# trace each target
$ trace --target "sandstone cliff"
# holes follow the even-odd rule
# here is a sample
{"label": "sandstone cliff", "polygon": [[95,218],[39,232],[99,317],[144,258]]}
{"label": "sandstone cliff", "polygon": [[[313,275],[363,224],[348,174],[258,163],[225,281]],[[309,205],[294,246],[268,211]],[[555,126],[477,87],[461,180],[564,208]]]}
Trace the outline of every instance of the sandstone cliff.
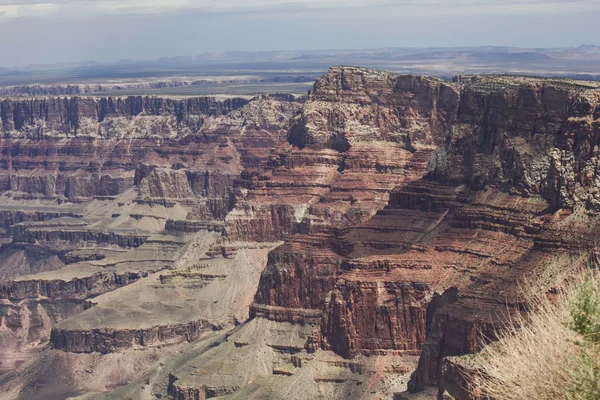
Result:
{"label": "sandstone cliff", "polygon": [[309,145],[320,148],[331,148],[343,151],[348,149],[352,144],[377,140],[403,144],[406,149],[411,150],[413,141],[422,144],[440,144],[445,138],[456,115],[456,109],[459,97],[458,91],[450,85],[436,78],[416,76],[401,76],[385,72],[353,68],[334,67],[315,83],[311,100],[296,119],[290,133],[290,142],[301,147]]}
{"label": "sandstone cliff", "polygon": [[[361,354],[421,354],[421,360],[409,387],[416,392],[430,385],[445,384],[452,391],[451,377],[439,380],[443,357],[475,352],[481,344],[481,333],[493,338],[493,331],[510,312],[519,310],[517,286],[524,279],[536,280],[545,274],[544,265],[557,254],[591,250],[595,241],[595,141],[599,133],[597,104],[600,94],[597,84],[510,77],[478,77],[451,84],[427,78],[397,76],[358,68],[335,67],[315,84],[314,91],[290,129],[290,142],[311,151],[336,150],[342,154],[341,175],[349,174],[351,154],[364,146],[382,145],[413,153],[406,164],[391,168],[374,165],[380,174],[402,175],[386,204],[361,203],[360,198],[351,198],[352,207],[363,208],[369,216],[345,225],[334,219],[324,226],[335,229],[327,236],[312,230],[310,224],[300,225],[286,244],[272,252],[252,308],[262,317],[304,323],[316,320],[306,318],[308,310],[320,310],[321,347],[349,357]],[[330,216],[341,203],[325,202],[323,194],[303,217],[309,221],[317,205]],[[419,151],[427,151],[428,166],[417,163],[415,159]],[[363,183],[352,187],[349,191],[370,188]],[[365,155],[358,166],[364,174]],[[386,158],[376,156],[379,164]]]}
{"label": "sandstone cliff", "polygon": [[554,208],[571,208],[582,205],[588,208],[597,208],[598,198],[598,183],[595,178],[596,158],[594,139],[598,134],[598,87],[592,83],[580,83],[546,80],[533,80],[522,78],[497,78],[475,77],[464,85],[451,134],[432,160],[432,175],[437,179],[467,182],[476,190],[490,185],[525,196],[540,195]]}

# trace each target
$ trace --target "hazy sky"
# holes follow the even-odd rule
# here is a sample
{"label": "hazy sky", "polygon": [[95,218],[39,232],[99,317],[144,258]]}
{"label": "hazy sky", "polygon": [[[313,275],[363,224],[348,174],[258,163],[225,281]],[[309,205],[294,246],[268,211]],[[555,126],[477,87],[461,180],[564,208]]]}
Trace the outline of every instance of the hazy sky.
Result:
{"label": "hazy sky", "polygon": [[125,58],[143,59],[231,50],[287,50],[349,48],[502,45],[529,47],[555,47],[600,44],[600,0],[282,0],[0,0],[0,65],[5,66],[87,60],[114,61]]}

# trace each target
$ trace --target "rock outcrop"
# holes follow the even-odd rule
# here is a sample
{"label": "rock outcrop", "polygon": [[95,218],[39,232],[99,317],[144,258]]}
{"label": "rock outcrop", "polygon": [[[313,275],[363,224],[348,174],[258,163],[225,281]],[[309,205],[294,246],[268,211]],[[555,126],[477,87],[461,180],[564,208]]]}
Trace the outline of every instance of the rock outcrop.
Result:
{"label": "rock outcrop", "polygon": [[361,142],[382,141],[401,144],[408,150],[412,149],[413,142],[424,145],[439,144],[443,142],[456,116],[456,110],[459,100],[459,92],[455,87],[435,78],[409,75],[401,76],[391,73],[355,68],[333,67],[328,73],[316,81],[310,101],[295,120],[290,133],[290,142],[301,147],[329,148],[344,151]]}
{"label": "rock outcrop", "polygon": [[583,204],[588,208],[597,208],[598,186],[595,177],[596,153],[594,140],[598,133],[598,88],[593,84],[511,78],[474,77],[463,88],[452,132],[445,144],[439,148],[431,164],[432,174],[440,180],[467,182],[475,189],[481,189],[488,185],[525,196],[540,195],[555,209],[568,208]]}
{"label": "rock outcrop", "polygon": [[[273,312],[257,314],[280,321],[285,314],[295,323],[308,321],[298,317],[305,309],[321,310],[321,326],[321,347],[350,358],[358,354],[422,354],[409,388],[415,392],[440,383],[440,370],[444,357],[476,352],[480,347],[482,334],[491,340],[510,312],[520,312],[518,283],[545,275],[544,267],[558,254],[571,254],[593,248],[596,216],[594,172],[595,139],[599,133],[597,103],[600,93],[596,84],[525,78],[477,77],[455,84],[351,68],[332,68],[327,76],[318,81],[314,91],[290,130],[290,141],[310,152],[336,150],[344,159],[340,175],[345,175],[352,152],[368,143],[382,142],[413,153],[408,163],[391,169],[376,165],[378,173],[405,174],[404,180],[397,180],[387,202],[367,211],[368,217],[346,225],[334,219],[323,225],[336,230],[324,236],[309,224],[315,206],[308,209],[302,222],[286,245],[273,251],[262,277],[253,308],[259,310],[269,307]],[[323,194],[317,204],[331,216],[336,205],[322,204]],[[414,160],[419,151],[426,152],[427,167]],[[298,242],[305,246],[299,251],[290,251]],[[311,261],[324,253],[328,261]],[[413,125],[403,123],[403,118],[411,118]],[[398,139],[401,132],[411,141]],[[359,209],[362,202],[354,200],[353,204]]]}
{"label": "rock outcrop", "polygon": [[206,118],[221,116],[246,105],[248,100],[236,98],[219,101],[213,98],[192,98],[184,100],[176,100],[167,98],[132,96],[123,98],[108,97],[98,98],[73,96],[26,99],[6,99],[0,105],[0,116],[3,133],[15,138],[20,137],[33,138],[82,136],[86,137],[119,138],[138,138],[183,136],[197,132],[202,126]]}
{"label": "rock outcrop", "polygon": [[215,328],[203,321],[195,321],[183,324],[158,326],[145,329],[123,329],[117,330],[95,329],[89,331],[81,330],[73,330],[53,329],[50,338],[51,345],[55,349],[76,353],[90,353],[95,352],[107,354],[134,347],[145,347],[165,345],[177,343],[183,340],[190,342],[199,338],[202,333]]}
{"label": "rock outcrop", "polygon": [[140,80],[135,78],[130,81],[124,80],[114,83],[100,82],[94,83],[50,84],[36,84],[5,86],[0,88],[0,96],[5,97],[74,96],[84,96],[94,94],[98,95],[109,92],[113,93],[143,91],[150,89],[179,88],[189,86],[196,86],[220,84],[228,84],[235,85],[239,84],[280,83],[311,83],[315,80],[306,76],[285,76],[261,77],[257,76],[205,77],[182,77],[161,79],[151,78]]}

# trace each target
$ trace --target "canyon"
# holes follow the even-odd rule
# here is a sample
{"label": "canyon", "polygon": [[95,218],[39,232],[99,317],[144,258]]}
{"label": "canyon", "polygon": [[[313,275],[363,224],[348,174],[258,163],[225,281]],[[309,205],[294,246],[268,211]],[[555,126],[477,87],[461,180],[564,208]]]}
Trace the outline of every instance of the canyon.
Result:
{"label": "canyon", "polygon": [[66,96],[7,98],[0,102],[0,389],[7,399],[295,399],[480,399],[465,383],[465,377],[473,367],[470,357],[494,339],[500,329],[529,307],[521,289],[525,283],[550,296],[595,249],[600,218],[600,82],[511,76],[457,76],[451,80],[415,75],[403,75],[357,67],[334,66],[316,81],[309,95],[275,94],[242,97]]}

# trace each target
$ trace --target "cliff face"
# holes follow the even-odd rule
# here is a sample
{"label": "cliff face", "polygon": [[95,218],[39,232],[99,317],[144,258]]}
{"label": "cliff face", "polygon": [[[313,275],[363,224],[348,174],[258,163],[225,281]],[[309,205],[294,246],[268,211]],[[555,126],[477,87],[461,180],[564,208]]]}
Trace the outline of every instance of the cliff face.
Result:
{"label": "cliff face", "polygon": [[[367,174],[368,156],[357,151],[385,146],[395,150],[396,162],[404,150],[410,152],[406,163],[389,166],[392,161],[379,153],[371,153],[379,179],[389,175],[404,174],[404,179],[396,181],[387,204],[361,202],[359,198],[351,200],[354,210],[363,209],[367,216],[346,224],[334,219],[317,230],[308,223],[318,206],[321,215],[334,215],[339,204],[324,201],[323,195],[305,214],[305,223],[286,244],[272,252],[253,305],[258,315],[280,321],[287,315],[290,322],[307,321],[308,310],[320,311],[319,327],[321,347],[345,356],[388,354],[421,354],[420,364],[409,386],[414,392],[436,384],[460,387],[447,376],[439,380],[443,358],[478,351],[482,331],[490,338],[505,316],[519,310],[518,283],[525,279],[538,280],[544,273],[544,265],[556,254],[573,254],[593,248],[597,189],[595,177],[600,91],[594,84],[520,78],[473,78],[463,82],[445,83],[425,78],[403,77],[361,69],[335,67],[315,84],[314,91],[291,127],[289,141],[311,152],[339,151],[342,155],[342,177],[354,170]],[[374,187],[362,182],[348,191]],[[424,152],[427,166],[419,162],[419,154]]]}
{"label": "cliff face", "polygon": [[309,145],[320,148],[330,148],[343,151],[348,149],[352,144],[377,140],[403,144],[405,148],[410,150],[413,142],[424,144],[440,144],[445,138],[456,114],[456,109],[459,97],[456,89],[442,81],[432,78],[417,76],[400,76],[390,73],[354,68],[332,67],[328,74],[317,80],[311,100],[296,119],[290,133],[290,142],[301,147]]}
{"label": "cliff face", "polygon": [[137,80],[135,78],[130,81],[125,80],[112,83],[101,82],[95,83],[49,84],[38,84],[5,86],[0,88],[0,96],[5,97],[50,96],[84,96],[94,94],[98,95],[109,92],[130,91],[144,91],[150,89],[177,88],[188,86],[223,84],[233,84],[284,83],[312,83],[314,79],[304,76],[277,76],[269,77],[247,76],[233,76],[231,77],[181,77],[177,78]]}
{"label": "cliff face", "polygon": [[[208,322],[198,318],[178,320],[166,325],[125,326],[117,330],[108,328],[58,330],[51,335],[53,325],[89,310],[91,299],[137,282],[146,282],[153,273],[171,268],[195,234],[203,232],[214,241],[225,230],[225,218],[236,204],[235,182],[246,166],[260,166],[267,163],[271,147],[285,139],[289,119],[303,104],[290,96],[262,96],[250,100],[233,98],[220,101],[210,98],[177,99],[141,97],[117,98],[90,98],[84,97],[6,100],[1,103],[3,137],[0,141],[0,213],[2,221],[0,257],[2,282],[0,286],[0,340],[6,353],[0,352],[0,359],[12,359],[34,345],[51,340],[55,348],[71,352],[115,352],[138,346],[150,346],[194,340],[203,332],[222,325],[215,317]],[[215,257],[224,252],[216,245]]]}
{"label": "cliff face", "polygon": [[[600,134],[600,90],[592,83],[513,77],[468,77],[453,82],[347,67],[334,67],[318,80],[307,101],[279,96],[264,96],[249,100],[129,98],[125,99],[70,98],[3,102],[2,119],[5,138],[0,141],[0,237],[5,243],[0,251],[2,318],[11,321],[0,330],[14,349],[26,347],[27,310],[40,302],[71,305],[36,328],[37,341],[50,340],[54,352],[123,354],[136,349],[181,346],[191,351],[168,375],[169,395],[183,398],[215,393],[245,396],[301,389],[298,382],[326,382],[332,397],[356,398],[395,391],[383,377],[413,372],[408,389],[416,392],[433,387],[461,399],[469,398],[449,358],[479,351],[482,331],[490,339],[511,313],[525,310],[518,288],[525,278],[547,291],[568,268],[547,269],[557,257],[575,257],[593,248],[598,232],[596,163]],[[393,366],[400,359],[410,367]]]}
{"label": "cliff face", "polygon": [[435,178],[453,181],[467,181],[475,190],[491,185],[526,196],[541,195],[554,208],[572,208],[577,204],[583,204],[589,208],[597,208],[598,186],[595,176],[597,158],[595,141],[598,135],[598,90],[581,84],[542,82],[528,82],[523,79],[495,82],[483,77],[474,79],[463,88],[452,133],[447,141],[436,153],[431,166]]}
{"label": "cliff face", "polygon": [[112,97],[93,98],[89,97],[53,97],[36,99],[5,99],[0,105],[0,117],[2,125],[2,132],[5,136],[34,138],[83,136],[109,138],[118,137],[136,138],[185,136],[198,131],[202,126],[206,118],[220,116],[240,108],[248,103],[246,99],[234,98],[221,101],[211,98],[193,98],[182,100],[152,97],[132,96],[124,98]]}

